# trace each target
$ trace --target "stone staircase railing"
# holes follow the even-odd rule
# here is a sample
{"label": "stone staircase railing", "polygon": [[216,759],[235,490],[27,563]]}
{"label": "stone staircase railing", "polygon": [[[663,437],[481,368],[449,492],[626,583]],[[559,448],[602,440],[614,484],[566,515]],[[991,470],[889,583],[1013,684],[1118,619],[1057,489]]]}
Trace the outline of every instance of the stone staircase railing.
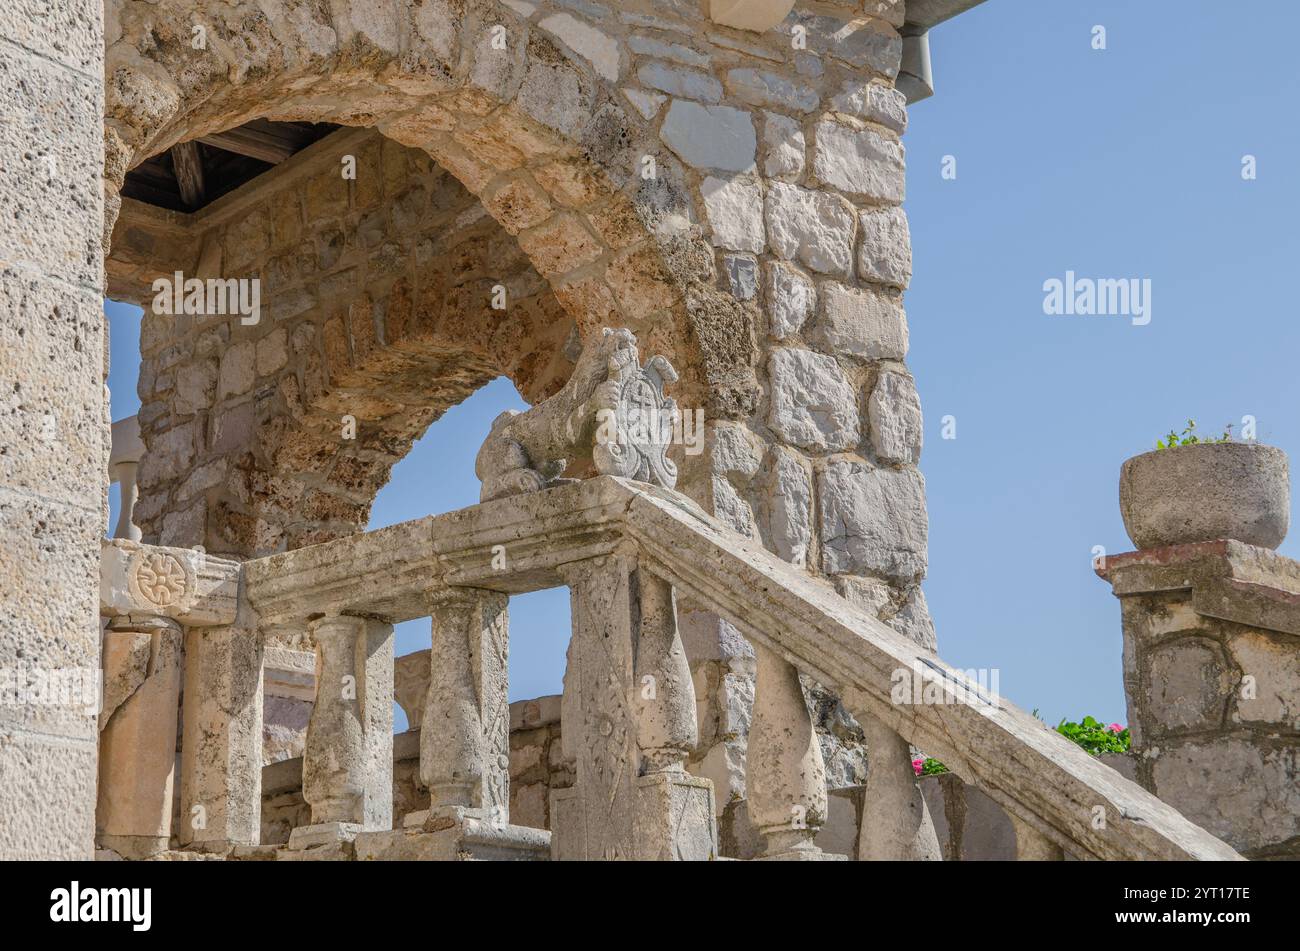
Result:
{"label": "stone staircase railing", "polygon": [[[772,857],[818,858],[812,839],[827,807],[797,671],[838,692],[852,713],[878,718],[997,801],[1016,823],[1022,857],[1076,856],[1109,859],[1232,859],[1236,852],[1005,700],[986,701],[957,671],[836,595],[831,588],[717,523],[678,493],[609,476],[496,501],[250,562],[245,567],[245,593],[264,630],[310,627],[320,644],[322,683],[304,754],[304,792],[313,809],[313,828],[297,844],[387,827],[378,804],[390,785],[391,758],[391,623],[432,616],[431,686],[423,719],[421,771],[434,804],[422,830],[474,823],[506,825],[506,600],[508,595],[568,584],[572,592],[574,629],[565,692],[565,748],[577,761],[577,783],[553,803],[551,852],[555,858],[708,858],[716,839],[708,783],[685,774],[683,764],[694,739],[694,695],[675,623],[674,595],[689,596],[735,624],[761,650],[748,767],[751,813]],[[891,703],[897,671],[916,671],[946,702]],[[381,789],[374,814],[366,811],[368,791]],[[325,690],[331,681],[356,692]]]}
{"label": "stone staircase railing", "polygon": [[[986,695],[943,661],[841,598],[829,586],[723,526],[677,492],[608,475],[507,498],[245,563],[124,540],[105,541],[101,609],[108,618],[100,834],[124,855],[146,855],[168,847],[174,733],[161,729],[184,682],[179,843],[212,852],[257,845],[261,797],[262,642],[268,633],[311,631],[318,649],[318,687],[303,756],[303,791],[313,817],[292,835],[288,849],[302,851],[349,842],[369,857],[427,854],[570,858],[706,859],[717,855],[712,786],[683,768],[696,739],[694,690],[677,629],[675,598],[688,597],[733,623],[758,649],[758,674],[747,761],[750,818],[765,841],[765,858],[823,859],[813,840],[827,812],[824,773],[798,674],[837,692],[858,719],[875,717],[990,796],[1013,818],[1021,858],[1232,859],[1238,854],[1171,808],[1004,700]],[[577,761],[574,786],[552,792],[552,834],[508,824],[507,602],[509,595],[558,586],[571,588],[573,627],[562,712],[564,753]],[[393,624],[422,617],[431,619],[430,685],[422,718],[420,770],[432,807],[392,831]],[[890,698],[901,670],[922,678],[926,703],[896,703]],[[416,836],[439,836],[446,848],[412,849]]]}

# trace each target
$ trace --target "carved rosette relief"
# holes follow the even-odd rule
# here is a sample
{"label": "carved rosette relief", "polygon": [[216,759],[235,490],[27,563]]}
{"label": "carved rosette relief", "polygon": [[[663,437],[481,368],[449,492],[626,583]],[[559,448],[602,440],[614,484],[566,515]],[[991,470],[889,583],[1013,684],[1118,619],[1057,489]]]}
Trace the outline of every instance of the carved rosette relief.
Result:
{"label": "carved rosette relief", "polygon": [[193,568],[169,552],[143,548],[132,555],[127,571],[128,585],[131,596],[144,610],[154,610],[172,613],[185,610],[193,599],[197,585]]}

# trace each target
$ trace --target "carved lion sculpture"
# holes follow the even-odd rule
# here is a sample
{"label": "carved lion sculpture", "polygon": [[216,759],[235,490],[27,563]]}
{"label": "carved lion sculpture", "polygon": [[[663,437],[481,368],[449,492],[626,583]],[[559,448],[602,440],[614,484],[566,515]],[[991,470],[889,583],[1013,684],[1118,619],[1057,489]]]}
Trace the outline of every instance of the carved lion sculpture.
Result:
{"label": "carved lion sculpture", "polygon": [[641,367],[635,336],[629,330],[604,328],[601,334],[587,343],[567,384],[560,392],[523,413],[508,411],[498,416],[476,458],[475,471],[481,481],[481,501],[539,490],[566,481],[560,478],[571,460],[590,459],[596,471],[673,487],[678,473],[665,453],[678,423],[676,403],[663,395],[663,385],[677,381],[677,374],[666,359],[658,355]]}

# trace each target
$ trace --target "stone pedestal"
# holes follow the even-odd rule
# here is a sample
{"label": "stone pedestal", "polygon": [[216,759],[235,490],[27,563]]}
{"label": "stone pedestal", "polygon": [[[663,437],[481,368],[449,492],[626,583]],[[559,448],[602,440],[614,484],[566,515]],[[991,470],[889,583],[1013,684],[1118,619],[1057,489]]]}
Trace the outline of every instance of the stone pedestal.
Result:
{"label": "stone pedestal", "polygon": [[260,835],[263,686],[262,639],[254,621],[243,619],[235,625],[186,629],[180,826],[176,833],[181,844],[223,852],[234,845],[257,845]]}
{"label": "stone pedestal", "polygon": [[1123,665],[1129,722],[1140,784],[1249,858],[1300,857],[1300,783],[1296,782],[1300,744],[1300,563],[1264,548],[1224,539],[1108,556],[1097,570],[1121,601],[1124,646]]}
{"label": "stone pedestal", "polygon": [[510,861],[545,861],[550,859],[551,832],[500,823],[467,810],[449,809],[429,818],[421,827],[381,832],[361,832],[354,838],[355,858],[360,861],[375,860],[467,861],[475,860]]}
{"label": "stone pedestal", "polygon": [[96,838],[98,847],[112,850],[127,858],[144,858],[170,848],[182,659],[182,626],[170,619],[121,617],[111,622],[103,637],[104,706],[100,714],[101,724]]}

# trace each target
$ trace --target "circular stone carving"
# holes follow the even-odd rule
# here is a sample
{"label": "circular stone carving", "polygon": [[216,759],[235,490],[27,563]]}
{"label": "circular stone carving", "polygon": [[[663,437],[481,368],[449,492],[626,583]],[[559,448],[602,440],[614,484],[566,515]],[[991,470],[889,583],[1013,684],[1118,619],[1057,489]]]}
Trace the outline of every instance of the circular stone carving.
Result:
{"label": "circular stone carving", "polygon": [[141,602],[155,608],[178,608],[185,604],[187,598],[194,588],[192,573],[176,556],[166,552],[142,550],[133,557],[129,572],[129,578],[132,594]]}

